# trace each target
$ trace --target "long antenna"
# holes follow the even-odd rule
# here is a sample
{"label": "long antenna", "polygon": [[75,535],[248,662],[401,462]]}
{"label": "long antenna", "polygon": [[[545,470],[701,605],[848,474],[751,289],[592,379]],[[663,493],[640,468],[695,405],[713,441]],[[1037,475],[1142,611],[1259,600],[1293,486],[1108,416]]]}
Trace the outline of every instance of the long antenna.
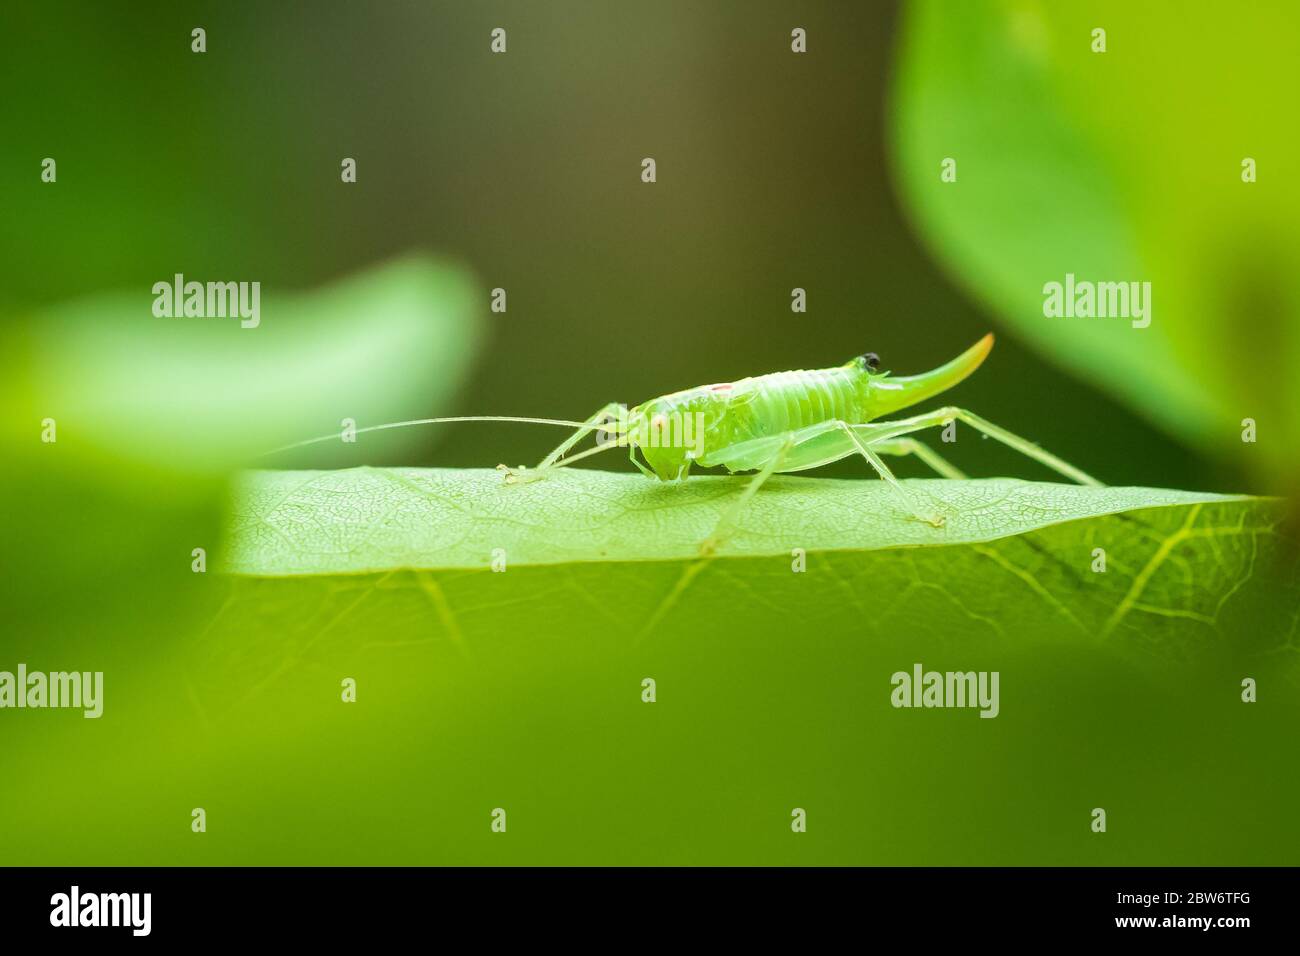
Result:
{"label": "long antenna", "polygon": [[[412,420],[371,426],[355,430],[355,434],[420,425],[446,423],[471,422],[508,422],[542,424],[576,428],[589,428],[593,431],[615,432],[615,427],[588,422],[579,422],[566,420],[506,416],[461,416]],[[255,457],[263,457],[321,442],[340,439],[340,432],[333,433],[285,445],[263,453]]]}

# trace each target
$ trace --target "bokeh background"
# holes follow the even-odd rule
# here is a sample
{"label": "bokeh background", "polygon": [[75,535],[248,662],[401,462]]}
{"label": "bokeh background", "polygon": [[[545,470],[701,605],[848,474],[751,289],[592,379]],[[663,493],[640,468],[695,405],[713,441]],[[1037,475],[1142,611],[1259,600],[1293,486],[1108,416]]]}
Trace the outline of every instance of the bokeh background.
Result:
{"label": "bokeh background", "polygon": [[[584,417],[601,405],[779,369],[833,365],[869,349],[900,374],[936,366],[992,329],[999,340],[990,362],[951,399],[1046,446],[1109,483],[1259,494],[1295,488],[1297,314],[1296,15],[1291,5],[1260,3],[1227,16],[1215,4],[883,3],[683,3],[10,3],[0,33],[0,81],[7,92],[0,166],[4,416],[7,622],[1,662],[114,670],[134,716],[111,724],[29,712],[1,718],[12,858],[24,862],[136,862],[138,845],[81,837],[57,821],[174,813],[203,758],[256,731],[257,720],[215,732],[195,720],[182,685],[168,685],[177,634],[200,631],[220,601],[188,567],[192,542],[220,540],[228,476],[264,449],[339,428],[443,413]],[[456,467],[533,462],[561,437],[548,428],[464,425],[373,434],[354,446],[322,445],[256,462],[285,468],[399,464]],[[1155,282],[1154,326],[1138,332],[1122,321],[1052,328],[1041,315],[1041,284],[1064,276]],[[262,282],[262,325],[152,318],[150,286],[179,272],[190,278]],[[950,456],[973,475],[1049,476],[989,442],[958,442]],[[303,845],[279,846],[269,831],[213,853],[222,861],[330,859]],[[102,800],[74,783],[78,758],[92,760]],[[152,859],[201,862],[179,841]],[[1030,837],[1010,858],[1052,862]],[[958,158],[958,184],[939,183],[939,159]],[[1239,420],[1257,417],[1261,442],[1242,445]],[[44,417],[58,419],[57,446],[38,441]],[[1091,53],[1089,30],[1107,27],[1108,53]],[[1258,159],[1258,183],[1240,182],[1241,157]],[[491,288],[507,289],[508,312],[488,312]],[[340,183],[341,158],[357,159],[358,182]],[[489,32],[507,28],[508,53],[491,53]],[[807,30],[808,54],[790,52],[792,28]],[[40,182],[42,158],[57,159],[58,183]],[[807,289],[808,312],[791,313],[791,288]],[[641,183],[641,158],[656,158],[658,182]],[[207,30],[207,53],[190,52],[193,27]],[[851,460],[826,473],[861,475]]]}
{"label": "bokeh background", "polygon": [[[4,78],[11,88],[2,166],[6,192],[4,314],[20,328],[34,310],[108,290],[142,291],[171,274],[261,280],[265,294],[310,289],[420,249],[466,265],[482,289],[507,288],[509,312],[491,317],[474,372],[449,406],[459,411],[583,417],[608,400],[633,402],[680,387],[792,367],[821,367],[870,349],[901,373],[934,366],[991,328],[1001,333],[992,363],[953,398],[1047,445],[1111,483],[1255,491],[1241,458],[1154,425],[1151,410],[1024,344],[1030,337],[964,290],[967,278],[931,254],[902,200],[922,178],[939,194],[938,161],[914,157],[896,142],[920,122],[959,159],[959,189],[974,193],[989,176],[984,157],[1008,157],[1016,113],[979,143],[965,126],[973,110],[1012,111],[1016,101],[955,103],[907,122],[894,119],[905,13],[893,4],[656,4],[615,9],[603,4],[324,4],[66,4],[12,6],[6,14]],[[1231,34],[1193,4],[1184,26],[1118,6],[1073,14],[1067,5],[1005,4],[943,11],[937,15],[965,48],[1006,63],[970,23],[984,17],[989,34],[1023,19],[1059,61],[1041,77],[1007,78],[1008,88],[1052,95],[1057,75],[1148,62],[1133,84],[1172,59],[1180,67],[1163,85],[1177,90],[1194,70],[1176,40],[1216,51],[1215,83],[1230,82],[1231,108],[1210,118],[1190,93],[1162,106],[1195,128],[1199,140],[1148,178],[1157,185],[1185,167],[1220,165],[1227,188],[1266,209],[1278,200],[1287,152],[1261,154],[1265,171],[1251,188],[1238,182],[1237,157],[1280,142],[1281,115],[1257,106],[1285,89],[1286,63],[1251,53],[1265,37],[1269,12],[1241,12]],[[364,454],[388,462],[470,465],[539,458],[555,436],[547,430],[464,427],[368,442]],[[989,248],[1015,218],[1037,216],[1025,244],[1052,247],[1087,276],[1079,226],[1020,179],[998,182],[997,206],[977,228]],[[1132,166],[1167,137],[1168,118],[1128,140],[1126,127],[1156,121],[1137,107],[1079,110],[1061,94],[1061,123],[1109,126]],[[1156,280],[1156,330],[1118,332],[1129,351],[1183,319],[1141,258],[1110,271]],[[1231,327],[1256,352],[1274,351],[1256,316],[1243,313]],[[971,471],[996,475],[1026,466],[981,447]],[[1088,51],[1088,17],[1109,23],[1112,50],[1100,57]],[[1043,159],[1034,176],[1067,192],[1072,170]],[[1276,243],[1259,234],[1242,240],[1263,270]],[[495,57],[483,38],[498,24],[508,25],[509,53]],[[56,188],[39,182],[39,160],[50,155],[60,163]],[[191,53],[188,32],[199,23],[209,32],[208,53]],[[810,53],[789,53],[792,24],[808,30]],[[322,408],[308,435],[339,427],[332,408]],[[358,159],[358,183],[339,183],[341,157]],[[790,312],[790,289],[808,289],[808,313]],[[657,159],[658,183],[640,183],[640,159]],[[1204,376],[1250,376],[1220,359]],[[1118,105],[1135,94],[1112,75],[1109,94]],[[1025,279],[1032,297],[1063,268]],[[1022,140],[1050,135],[1024,114]],[[370,390],[395,387],[383,368],[374,368]],[[1183,198],[1194,211],[1205,197],[1194,183]],[[1067,29],[1083,34],[1075,53],[1063,48]],[[1265,275],[1255,297],[1268,296],[1279,279]],[[1240,134],[1242,112],[1266,121]],[[1178,232],[1175,223],[1147,225],[1158,235]],[[1147,32],[1152,20],[1186,36]],[[407,418],[430,411],[415,400]]]}

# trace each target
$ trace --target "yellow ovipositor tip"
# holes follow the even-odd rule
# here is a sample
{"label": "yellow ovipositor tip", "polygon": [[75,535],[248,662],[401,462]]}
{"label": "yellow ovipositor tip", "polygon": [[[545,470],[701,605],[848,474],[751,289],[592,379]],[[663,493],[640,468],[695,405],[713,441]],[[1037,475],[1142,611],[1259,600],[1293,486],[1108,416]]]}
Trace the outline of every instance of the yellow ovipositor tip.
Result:
{"label": "yellow ovipositor tip", "polygon": [[980,366],[992,348],[994,337],[990,332],[963,353],[947,363],[927,372],[915,375],[893,377],[879,384],[874,410],[877,415],[887,414],[916,404],[950,389],[970,375]]}

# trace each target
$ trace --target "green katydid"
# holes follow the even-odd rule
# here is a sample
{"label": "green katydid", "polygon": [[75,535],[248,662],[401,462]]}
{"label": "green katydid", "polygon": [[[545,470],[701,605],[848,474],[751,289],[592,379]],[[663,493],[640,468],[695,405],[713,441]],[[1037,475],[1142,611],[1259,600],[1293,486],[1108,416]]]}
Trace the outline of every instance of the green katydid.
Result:
{"label": "green katydid", "polygon": [[[912,434],[958,420],[1078,483],[1098,486],[1094,478],[1034,444],[962,408],[947,405],[925,414],[887,421],[877,420],[948,390],[973,373],[987,356],[994,342],[991,332],[955,359],[928,372],[899,378],[879,369],[879,359],[871,352],[832,368],[780,372],[678,391],[629,408],[616,404],[606,405],[584,422],[501,416],[438,418],[376,426],[359,432],[417,424],[465,421],[512,421],[569,426],[577,430],[533,468],[499,466],[509,484],[543,479],[548,473],[613,447],[628,447],[631,460],[645,475],[663,480],[685,480],[694,465],[755,473],[700,549],[708,554],[733,527],[748,502],[771,475],[808,470],[858,454],[891,486],[913,516],[939,528],[944,518],[932,507],[923,507],[896,478],[880,456],[914,455],[944,478],[960,479],[966,476]],[[585,436],[597,432],[597,446],[575,454],[568,454]]]}

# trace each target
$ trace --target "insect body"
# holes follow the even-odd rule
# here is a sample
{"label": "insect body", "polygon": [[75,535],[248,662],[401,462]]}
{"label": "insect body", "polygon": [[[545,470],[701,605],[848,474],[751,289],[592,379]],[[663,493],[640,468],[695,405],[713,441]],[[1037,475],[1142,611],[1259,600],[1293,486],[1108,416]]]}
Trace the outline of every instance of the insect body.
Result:
{"label": "insect body", "polygon": [[[1097,485],[1097,480],[1034,444],[962,408],[948,405],[927,413],[883,421],[878,420],[946,391],[976,371],[994,345],[991,333],[953,360],[928,372],[899,378],[879,369],[879,359],[870,352],[834,368],[781,372],[693,388],[654,398],[629,410],[619,404],[606,405],[585,422],[492,416],[430,419],[376,426],[363,431],[417,424],[459,421],[513,421],[575,426],[577,430],[533,469],[500,466],[509,484],[539,480],[554,470],[614,447],[627,447],[631,460],[644,474],[664,480],[686,480],[693,466],[722,467],[731,473],[756,472],[701,549],[709,553],[729,530],[750,499],[772,474],[804,471],[858,454],[893,489],[913,517],[938,527],[944,520],[937,502],[921,499],[899,483],[881,456],[914,455],[943,477],[958,479],[966,476],[913,435],[958,420],[1080,484]],[[571,455],[576,444],[595,432],[597,446]]]}
{"label": "insect body", "polygon": [[[879,359],[871,352],[835,368],[780,372],[682,391],[646,402],[631,411],[626,444],[640,448],[653,473],[662,480],[685,477],[694,461],[706,467],[721,466],[732,472],[755,470],[790,437],[791,443],[775,471],[802,471],[852,454],[856,447],[846,431],[940,392],[973,371],[988,351],[988,339],[952,364],[917,378],[889,379],[889,372],[878,373]],[[672,424],[680,417],[703,425],[703,449],[645,441],[643,436],[656,434],[653,424],[657,418]]]}
{"label": "insect body", "polygon": [[[770,475],[807,470],[858,454],[899,494],[914,517],[939,527],[944,519],[934,508],[916,500],[897,480],[880,456],[913,454],[945,478],[961,478],[965,476],[912,434],[959,420],[1077,482],[1096,486],[1095,479],[1046,451],[964,409],[949,406],[924,414],[888,421],[876,420],[921,402],[953,387],[977,369],[993,346],[991,333],[954,360],[926,373],[900,378],[879,370],[877,356],[868,353],[835,368],[776,373],[684,390],[647,401],[627,411],[615,404],[602,408],[534,469],[503,469],[509,482],[536,480],[552,470],[617,444],[628,448],[633,462],[646,474],[664,480],[685,479],[694,465],[757,473],[720,526],[723,530]],[[597,431],[599,447],[564,458],[584,436]],[[710,550],[720,534],[716,532],[704,548]]]}

